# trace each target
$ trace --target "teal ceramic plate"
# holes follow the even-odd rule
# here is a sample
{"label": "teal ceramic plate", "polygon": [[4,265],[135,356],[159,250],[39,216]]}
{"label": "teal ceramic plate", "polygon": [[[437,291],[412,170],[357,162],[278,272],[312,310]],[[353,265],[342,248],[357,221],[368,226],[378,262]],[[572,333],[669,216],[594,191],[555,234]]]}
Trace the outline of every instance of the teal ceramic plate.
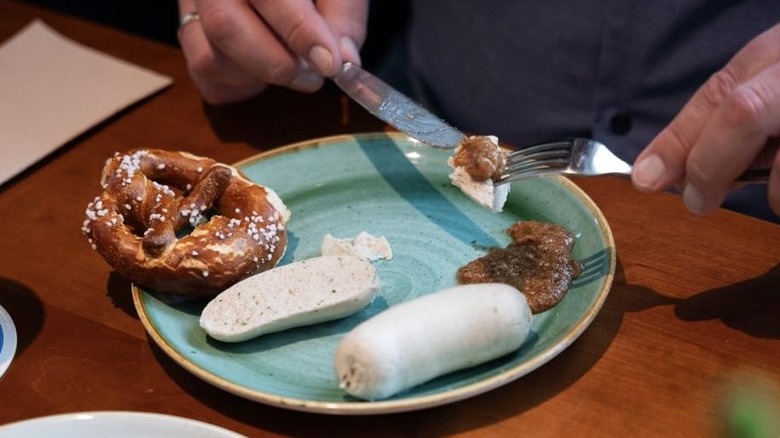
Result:
{"label": "teal ceramic plate", "polygon": [[[504,211],[496,215],[475,204],[449,183],[446,159],[451,152],[435,149],[398,134],[379,133],[322,138],[282,147],[237,164],[251,179],[275,189],[293,213],[288,225],[289,245],[281,264],[318,256],[323,236],[329,233],[337,237],[352,237],[363,231],[387,238],[395,255],[392,260],[374,262],[383,286],[380,296],[365,309],[345,319],[271,334],[239,344],[220,343],[207,337],[197,324],[204,302],[173,304],[160,297],[134,287],[133,296],[139,316],[151,338],[175,361],[201,379],[247,399],[289,409],[334,414],[371,414],[407,411],[444,404],[479,394],[514,380],[543,365],[573,342],[588,326],[599,311],[609,291],[615,267],[614,242],[606,220],[591,200],[576,186],[564,178],[537,178],[514,183]],[[352,398],[339,389],[331,362],[338,342],[356,324],[389,307],[427,293],[456,285],[456,268],[484,254],[491,247],[504,246],[510,242],[504,231],[517,220],[541,220],[561,224],[577,237],[572,254],[586,265],[583,275],[576,279],[565,299],[554,308],[535,317],[530,338],[517,352],[474,368],[446,375],[383,401],[367,402]]]}

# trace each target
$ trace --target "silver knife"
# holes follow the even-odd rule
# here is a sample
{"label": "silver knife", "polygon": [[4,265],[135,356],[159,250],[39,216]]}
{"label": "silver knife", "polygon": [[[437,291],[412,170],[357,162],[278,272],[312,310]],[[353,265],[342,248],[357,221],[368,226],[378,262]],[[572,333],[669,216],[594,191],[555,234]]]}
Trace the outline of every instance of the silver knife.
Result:
{"label": "silver knife", "polygon": [[421,142],[437,148],[451,149],[457,147],[465,137],[463,133],[449,125],[414,101],[393,88],[383,81],[355,64],[346,61],[333,79],[341,90],[378,118],[413,138]]}

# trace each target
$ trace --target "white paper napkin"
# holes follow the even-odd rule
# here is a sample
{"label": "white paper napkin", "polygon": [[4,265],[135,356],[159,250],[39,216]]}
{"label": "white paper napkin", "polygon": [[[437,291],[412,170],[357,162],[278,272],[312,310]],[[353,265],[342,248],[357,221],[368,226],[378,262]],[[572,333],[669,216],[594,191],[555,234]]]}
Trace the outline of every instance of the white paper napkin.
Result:
{"label": "white paper napkin", "polygon": [[56,32],[39,20],[35,20],[0,46],[0,185],[86,130],[131,104],[171,84],[172,79],[100,52],[75,42]]}

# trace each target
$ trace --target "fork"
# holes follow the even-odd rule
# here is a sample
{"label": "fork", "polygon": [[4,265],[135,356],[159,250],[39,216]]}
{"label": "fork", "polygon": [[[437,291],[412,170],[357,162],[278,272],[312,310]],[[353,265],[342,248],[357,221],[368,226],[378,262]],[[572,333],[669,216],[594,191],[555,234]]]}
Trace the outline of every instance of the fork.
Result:
{"label": "fork", "polygon": [[[496,186],[521,179],[539,176],[558,174],[577,176],[620,175],[630,175],[633,167],[619,158],[602,143],[592,139],[577,137],[539,144],[515,151],[507,154],[505,170],[501,178],[495,181]],[[737,182],[764,183],[768,181],[769,169],[763,168],[755,168],[747,171],[738,178]]]}
{"label": "fork", "polygon": [[507,155],[504,175],[494,183],[499,185],[525,178],[555,174],[559,174],[583,176],[591,176],[613,174],[630,175],[633,167],[617,157],[602,143],[592,139],[577,137],[539,144],[512,152]]}

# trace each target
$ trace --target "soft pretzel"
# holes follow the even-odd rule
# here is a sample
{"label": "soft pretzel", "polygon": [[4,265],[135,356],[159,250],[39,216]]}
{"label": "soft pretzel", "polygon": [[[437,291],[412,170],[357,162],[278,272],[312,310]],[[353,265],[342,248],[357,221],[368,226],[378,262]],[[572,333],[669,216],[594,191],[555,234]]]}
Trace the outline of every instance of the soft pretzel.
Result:
{"label": "soft pretzel", "polygon": [[162,293],[195,297],[214,295],[241,279],[274,267],[283,255],[287,244],[285,225],[291,213],[273,190],[251,181],[235,168],[212,160],[187,153],[138,148],[108,159],[102,173],[101,184],[104,191],[88,205],[82,230],[92,245],[116,271],[140,286]]}

